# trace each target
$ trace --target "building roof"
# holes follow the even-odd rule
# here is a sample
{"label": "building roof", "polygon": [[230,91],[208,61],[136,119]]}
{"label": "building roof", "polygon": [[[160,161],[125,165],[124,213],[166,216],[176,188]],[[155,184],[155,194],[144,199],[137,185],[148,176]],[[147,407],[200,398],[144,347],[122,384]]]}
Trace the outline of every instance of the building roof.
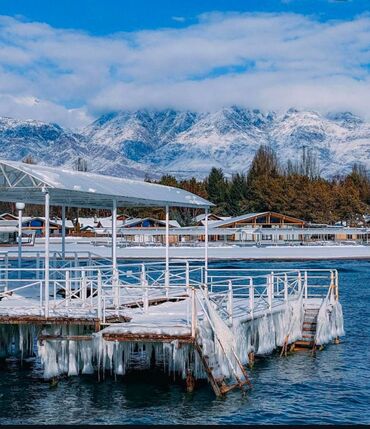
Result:
{"label": "building roof", "polygon": [[281,216],[288,219],[292,219],[296,220],[300,222],[304,222],[303,220],[286,215],[270,211],[267,211],[263,212],[249,213],[235,217],[232,217],[225,220],[218,221],[214,221],[209,225],[213,227],[211,228],[216,228],[223,227],[227,225],[249,220],[259,216],[263,216],[269,214]]}
{"label": "building roof", "polygon": [[[124,228],[132,227],[138,224],[148,220],[151,220],[165,226],[166,222],[165,220],[156,219],[151,217],[147,217],[143,218],[135,218],[126,220],[121,227]],[[179,223],[175,220],[169,220],[169,225],[171,228],[176,227],[180,227]]]}
{"label": "building roof", "polygon": [[[22,224],[28,223],[33,221],[34,220],[39,220],[43,222],[45,222],[45,217],[41,216],[34,217],[28,216],[24,217],[22,217]],[[58,218],[57,219],[51,218],[49,221],[50,225],[58,226],[62,227],[62,220]],[[66,229],[72,229],[75,227],[74,226],[71,220],[67,220],[66,218],[65,223]]]}
{"label": "building roof", "polygon": [[141,181],[108,176],[71,170],[23,163],[4,160],[0,160],[0,201],[20,202],[36,204],[44,204],[44,194],[43,189],[49,191],[51,205],[64,205],[72,207],[105,208],[112,208],[113,200],[117,201],[117,206],[152,206],[161,207],[168,206],[205,208],[214,205],[208,201],[196,195],[182,189]]}

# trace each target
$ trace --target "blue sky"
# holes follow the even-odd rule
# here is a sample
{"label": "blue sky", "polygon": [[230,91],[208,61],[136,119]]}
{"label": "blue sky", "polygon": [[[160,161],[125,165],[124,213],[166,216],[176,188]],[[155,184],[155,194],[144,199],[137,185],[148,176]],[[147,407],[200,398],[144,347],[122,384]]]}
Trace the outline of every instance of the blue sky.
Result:
{"label": "blue sky", "polygon": [[283,111],[290,107],[323,111],[350,110],[362,116],[369,116],[368,101],[370,97],[370,17],[368,10],[369,0],[217,0],[97,1],[93,0],[29,1],[0,0],[0,115],[57,122],[73,128],[82,126],[103,113],[118,109],[159,108],[214,110],[233,104],[266,110]]}
{"label": "blue sky", "polygon": [[46,22],[52,26],[62,28],[73,28],[86,30],[92,34],[103,35],[120,31],[133,31],[163,27],[181,28],[194,21],[198,15],[209,11],[262,12],[292,12],[307,15],[315,15],[319,20],[338,19],[349,19],[370,9],[369,0],[209,0],[85,0],[65,0],[61,1],[39,0],[26,1],[0,0],[1,15],[22,16],[32,21]]}

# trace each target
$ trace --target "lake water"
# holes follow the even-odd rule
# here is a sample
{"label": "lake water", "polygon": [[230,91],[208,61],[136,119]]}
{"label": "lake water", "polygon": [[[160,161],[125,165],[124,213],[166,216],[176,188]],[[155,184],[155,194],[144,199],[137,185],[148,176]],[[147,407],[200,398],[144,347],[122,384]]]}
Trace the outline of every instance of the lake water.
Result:
{"label": "lake water", "polygon": [[0,368],[0,424],[205,424],[263,424],[370,423],[370,329],[369,316],[370,294],[370,261],[252,262],[240,262],[214,263],[217,267],[221,266],[251,268],[281,267],[334,268],[339,270],[339,281],[340,299],[343,306],[346,335],[339,345],[328,345],[324,350],[313,355],[309,352],[297,352],[281,359],[277,354],[256,361],[254,368],[249,371],[253,387],[244,398],[239,391],[232,392],[224,399],[216,399],[210,387],[206,384],[200,387],[193,394],[186,393],[181,385],[172,383],[163,375],[151,376],[144,374],[126,380],[109,378],[99,383],[95,376],[83,376],[62,379],[57,386],[51,387],[42,380],[41,369],[38,362],[24,363],[22,367],[16,362],[8,362]]}

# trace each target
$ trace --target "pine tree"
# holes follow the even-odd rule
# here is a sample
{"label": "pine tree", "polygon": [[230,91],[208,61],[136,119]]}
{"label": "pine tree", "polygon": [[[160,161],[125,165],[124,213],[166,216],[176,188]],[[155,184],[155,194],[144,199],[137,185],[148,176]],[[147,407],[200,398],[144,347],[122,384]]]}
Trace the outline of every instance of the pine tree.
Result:
{"label": "pine tree", "polygon": [[227,203],[226,201],[228,190],[228,184],[226,180],[223,172],[221,168],[219,169],[213,167],[210,172],[205,184],[209,200],[217,206],[212,210],[216,213],[223,214],[228,214],[226,207]]}

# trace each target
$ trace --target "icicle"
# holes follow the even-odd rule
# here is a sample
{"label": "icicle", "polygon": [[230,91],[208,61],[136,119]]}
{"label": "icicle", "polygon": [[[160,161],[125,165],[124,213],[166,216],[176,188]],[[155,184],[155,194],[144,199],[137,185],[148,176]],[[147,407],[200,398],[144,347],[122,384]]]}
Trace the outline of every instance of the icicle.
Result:
{"label": "icicle", "polygon": [[73,376],[78,375],[77,356],[77,346],[76,341],[69,341],[68,360],[68,374],[69,376]]}

